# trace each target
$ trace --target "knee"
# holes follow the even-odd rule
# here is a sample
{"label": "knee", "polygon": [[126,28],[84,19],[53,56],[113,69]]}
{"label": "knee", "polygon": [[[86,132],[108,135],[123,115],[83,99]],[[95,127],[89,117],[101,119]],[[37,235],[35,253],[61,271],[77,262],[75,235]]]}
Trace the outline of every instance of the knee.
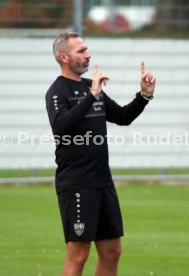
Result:
{"label": "knee", "polygon": [[110,261],[115,262],[117,262],[119,260],[121,253],[121,245],[118,245],[110,249],[109,253],[109,257]]}
{"label": "knee", "polygon": [[84,265],[89,255],[89,250],[80,250],[77,254],[71,257],[70,260],[71,264],[75,266],[75,267],[82,268]]}
{"label": "knee", "polygon": [[89,251],[85,251],[81,252],[78,252],[78,254],[75,258],[75,263],[79,266],[83,266],[85,263],[89,255]]}
{"label": "knee", "polygon": [[110,264],[114,264],[118,262],[121,254],[121,245],[117,245],[113,246],[107,249],[106,252],[104,252],[103,256],[100,257],[105,261]]}

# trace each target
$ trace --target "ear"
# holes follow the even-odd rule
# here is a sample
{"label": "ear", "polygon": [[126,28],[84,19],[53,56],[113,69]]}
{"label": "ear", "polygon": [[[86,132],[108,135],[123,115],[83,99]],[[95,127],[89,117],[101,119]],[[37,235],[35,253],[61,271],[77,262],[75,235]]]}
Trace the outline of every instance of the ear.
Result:
{"label": "ear", "polygon": [[64,63],[69,63],[69,59],[67,55],[63,52],[60,53],[60,58],[63,64]]}

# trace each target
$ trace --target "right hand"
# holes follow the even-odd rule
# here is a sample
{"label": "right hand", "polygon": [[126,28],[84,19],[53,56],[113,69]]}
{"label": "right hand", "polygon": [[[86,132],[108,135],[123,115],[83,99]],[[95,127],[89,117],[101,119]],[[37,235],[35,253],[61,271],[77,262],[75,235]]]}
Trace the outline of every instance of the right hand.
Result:
{"label": "right hand", "polygon": [[98,71],[98,65],[95,65],[93,73],[93,77],[91,89],[91,93],[96,97],[97,96],[101,93],[102,89],[102,84],[106,85],[106,83],[109,79],[109,77],[102,72]]}

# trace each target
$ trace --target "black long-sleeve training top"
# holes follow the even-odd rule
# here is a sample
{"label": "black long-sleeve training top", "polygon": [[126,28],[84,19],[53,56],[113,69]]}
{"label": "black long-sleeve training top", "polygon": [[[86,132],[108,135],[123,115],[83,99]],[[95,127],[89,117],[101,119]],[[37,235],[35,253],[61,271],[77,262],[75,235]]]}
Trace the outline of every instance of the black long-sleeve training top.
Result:
{"label": "black long-sleeve training top", "polygon": [[59,76],[50,87],[46,95],[46,106],[50,123],[56,144],[56,161],[57,165],[56,176],[56,191],[59,193],[66,190],[79,189],[100,188],[113,185],[109,164],[107,138],[107,132],[106,121],[122,125],[129,125],[133,120],[139,116],[148,102],[138,92],[132,102],[122,107],[115,102],[102,91],[98,97],[94,97],[90,92],[91,80],[83,78],[79,81],[75,81],[61,76]]}

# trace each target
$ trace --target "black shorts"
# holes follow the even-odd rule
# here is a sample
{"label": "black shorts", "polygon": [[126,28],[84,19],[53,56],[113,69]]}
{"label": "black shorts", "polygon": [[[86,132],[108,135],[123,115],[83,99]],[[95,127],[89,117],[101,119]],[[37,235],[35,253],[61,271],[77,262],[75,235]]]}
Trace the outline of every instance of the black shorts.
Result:
{"label": "black shorts", "polygon": [[90,241],[103,240],[117,238],[123,236],[123,226],[121,213],[117,195],[116,191],[114,187],[106,187],[108,188],[97,189],[75,190],[63,192],[58,195],[58,199],[64,232],[65,240],[66,242],[71,241]]}

